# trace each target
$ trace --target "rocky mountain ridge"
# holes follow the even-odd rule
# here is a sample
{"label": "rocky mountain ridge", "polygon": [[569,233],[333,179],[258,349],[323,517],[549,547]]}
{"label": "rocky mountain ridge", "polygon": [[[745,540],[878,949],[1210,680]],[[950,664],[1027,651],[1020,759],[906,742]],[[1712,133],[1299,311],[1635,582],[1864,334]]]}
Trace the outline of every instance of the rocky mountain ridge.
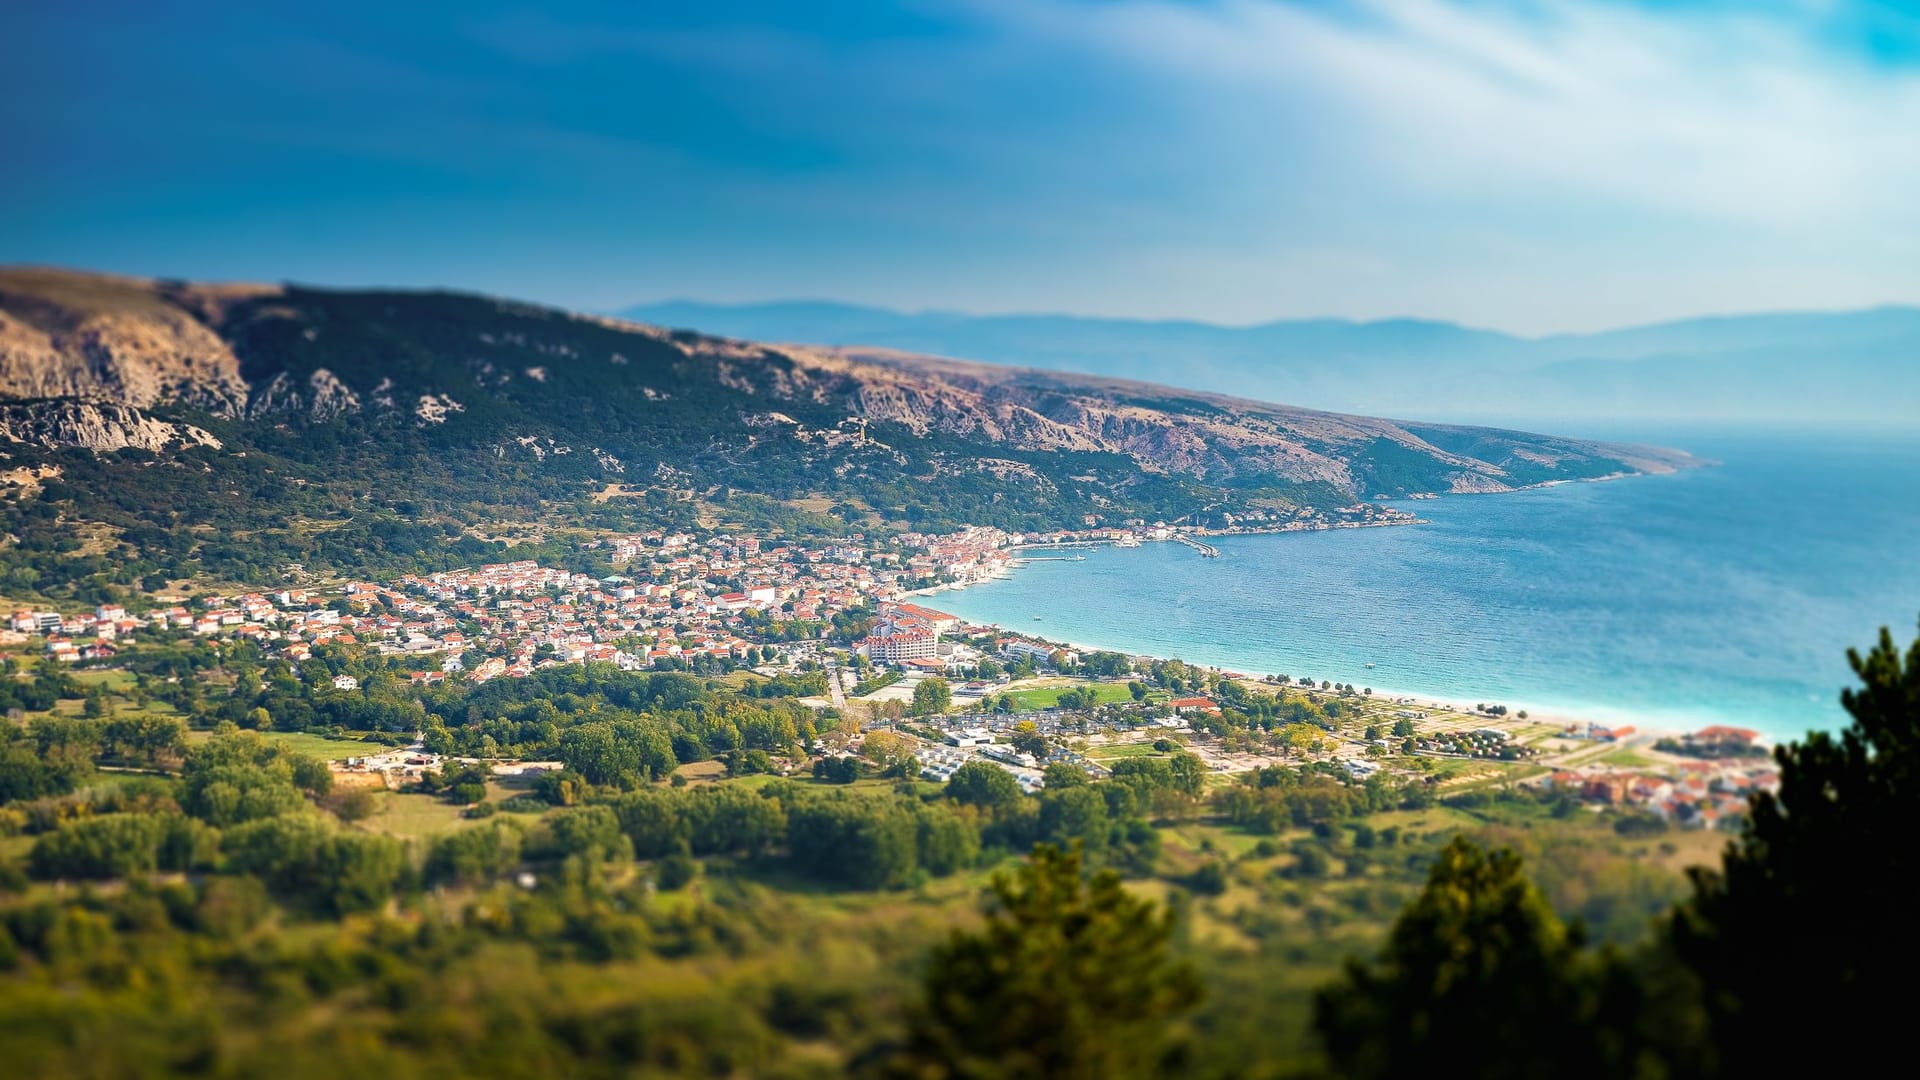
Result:
{"label": "rocky mountain ridge", "polygon": [[[1279,485],[1345,500],[1428,491],[1486,491],[1627,472],[1661,472],[1695,463],[1685,453],[1505,431],[1398,422],[1276,405],[1119,379],[998,367],[882,350],[773,347],[479,297],[432,293],[343,293],[270,285],[198,285],[38,269],[0,270],[0,397],[8,400],[0,437],[45,447],[70,446],[100,451],[185,445],[218,448],[251,430],[355,423],[446,428],[509,450],[543,438],[593,447],[582,460],[634,461],[648,457],[649,414],[671,427],[697,423],[711,440],[757,454],[776,441],[847,451],[932,441],[949,467],[972,468],[963,458],[1002,453],[1125,460],[1143,471],[1229,488]],[[777,433],[756,420],[778,415]]]}

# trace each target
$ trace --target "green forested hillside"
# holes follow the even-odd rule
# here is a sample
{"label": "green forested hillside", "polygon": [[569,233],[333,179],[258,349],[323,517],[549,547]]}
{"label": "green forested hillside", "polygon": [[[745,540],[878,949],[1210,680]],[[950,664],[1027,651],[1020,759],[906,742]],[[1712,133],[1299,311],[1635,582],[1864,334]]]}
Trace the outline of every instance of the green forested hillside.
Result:
{"label": "green forested hillside", "polygon": [[1029,529],[1189,518],[1220,524],[1236,512],[1282,522],[1382,494],[1490,488],[1689,463],[1682,454],[1496,431],[1441,447],[1396,424],[1126,384],[900,357],[862,358],[700,337],[469,295],[195,286],[39,271],[0,271],[0,436],[6,476],[0,526],[13,541],[0,549],[7,591],[91,599],[160,579],[276,580],[292,563],[316,572],[390,572],[471,562],[503,541],[541,543],[560,530],[605,530],[703,519],[792,534],[979,524]]}
{"label": "green forested hillside", "polygon": [[[333,1076],[345,1069],[418,1076],[1411,1076],[1742,1076],[1821,1060],[1861,1066],[1898,1048],[1898,976],[1908,968],[1900,833],[1912,815],[1920,645],[1901,651],[1884,632],[1845,699],[1854,725],[1780,750],[1781,792],[1757,796],[1737,838],[1673,831],[1638,811],[1585,809],[1569,796],[1519,787],[1438,792],[1417,778],[1357,780],[1332,765],[1275,766],[1214,778],[1178,745],[1119,761],[1099,780],[1057,763],[1036,795],[988,763],[964,765],[945,785],[919,781],[881,750],[783,779],[767,772],[808,740],[844,741],[841,720],[692,676],[573,667],[472,688],[407,689],[372,655],[332,650],[312,663],[364,675],[370,709],[333,718],[419,726],[432,750],[481,744],[556,758],[562,769],[514,778],[451,759],[396,790],[317,759],[383,753],[397,739],[325,728],[294,735],[238,729],[223,717],[331,695],[327,679],[293,680],[284,663],[202,644],[141,652],[124,673],[17,672],[4,685],[26,722],[0,727],[0,1028],[11,1076]],[[1801,1021],[1837,1031],[1864,1017],[1843,1045],[1779,1035]]]}
{"label": "green forested hillside", "polygon": [[[1440,798],[1420,781],[1357,781],[1335,767],[1279,767],[1214,779],[1178,746],[1121,761],[1099,782],[1056,767],[1046,791],[1028,796],[998,767],[975,762],[943,785],[916,780],[873,739],[849,769],[770,774],[815,739],[843,743],[854,724],[688,674],[628,674],[603,666],[567,667],[474,687],[412,688],[372,651],[332,647],[300,666],[193,642],[140,650],[120,672],[24,673],[4,683],[26,720],[0,727],[0,1039],[15,1075],[331,1075],[348,1068],[416,1075],[883,1075],[918,1045],[920,976],[950,930],[979,925],[983,889],[1038,842],[1077,851],[1087,869],[1109,873],[1163,932],[1122,943],[1191,965],[1199,1002],[1176,1030],[1188,1076],[1286,1075],[1315,1065],[1310,996],[1348,954],[1371,948],[1454,832],[1550,847],[1536,878],[1564,909],[1617,940],[1639,940],[1648,915],[1683,889],[1659,848],[1678,835],[1622,837],[1615,822],[1525,792]],[[426,752],[554,759],[563,770],[519,778],[452,761],[395,791],[319,761],[385,753],[421,731]],[[1160,1004],[1078,1018],[1079,1035],[1123,1047],[1159,1042]],[[1051,1014],[977,994],[985,1015],[1010,1008],[1039,1025]],[[331,672],[357,673],[360,691],[332,691]],[[1255,702],[1220,722],[1259,723]],[[275,731],[237,728],[264,714]]]}

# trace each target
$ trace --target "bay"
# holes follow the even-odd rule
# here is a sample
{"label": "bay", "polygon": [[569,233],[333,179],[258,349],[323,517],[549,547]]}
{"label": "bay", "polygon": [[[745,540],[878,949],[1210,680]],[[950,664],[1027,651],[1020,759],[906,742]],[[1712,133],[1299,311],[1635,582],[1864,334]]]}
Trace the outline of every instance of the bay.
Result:
{"label": "bay", "polygon": [[1095,550],[1082,562],[1031,562],[1010,578],[937,596],[929,603],[967,618],[1074,644],[1187,660],[1256,674],[1279,673],[1458,700],[1498,702],[1552,714],[1678,730],[1717,722],[1751,727],[1776,740],[1845,723],[1838,692],[1853,681],[1844,656],[1889,625],[1902,645],[1912,639],[1920,612],[1920,435],[1822,432],[1604,432],[1683,447],[1721,463],[1675,474],[1397,503],[1429,520],[1418,526],[1218,538],[1218,560],[1172,543]]}

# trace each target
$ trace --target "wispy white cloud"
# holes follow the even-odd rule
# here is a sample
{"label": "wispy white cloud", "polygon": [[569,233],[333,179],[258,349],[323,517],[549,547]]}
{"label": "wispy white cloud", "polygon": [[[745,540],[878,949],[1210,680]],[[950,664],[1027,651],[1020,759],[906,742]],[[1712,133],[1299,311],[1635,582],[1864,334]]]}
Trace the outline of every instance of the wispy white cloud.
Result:
{"label": "wispy white cloud", "polygon": [[1313,7],[1274,0],[1073,2],[1069,0],[984,0],[976,9],[1014,31],[1096,51],[1189,94],[1202,122],[1239,122],[1309,102],[1339,124],[1337,152],[1353,165],[1390,172],[1408,189],[1446,196],[1501,196],[1531,201],[1578,195],[1692,217],[1770,228],[1915,222],[1920,164],[1920,69],[1888,66],[1820,41],[1804,13],[1784,7],[1766,15],[1728,8],[1645,8],[1588,1],[1550,5],[1449,3],[1442,0],[1367,0],[1342,8]]}
{"label": "wispy white cloud", "polygon": [[835,75],[863,95],[853,114],[901,155],[902,180],[848,213],[938,222],[962,238],[920,274],[907,247],[885,280],[850,280],[844,291],[884,302],[1254,319],[1287,315],[1434,315],[1529,331],[1591,328],[1713,311],[1850,306],[1920,300],[1920,31],[1868,40],[1857,6],[1809,2],[1759,11],[1727,3],[1634,5],[1613,0],[1354,0],[1332,5],[1273,0],[927,0],[969,28],[938,51],[913,54],[917,95],[890,95],[899,63],[888,42],[837,53]]}

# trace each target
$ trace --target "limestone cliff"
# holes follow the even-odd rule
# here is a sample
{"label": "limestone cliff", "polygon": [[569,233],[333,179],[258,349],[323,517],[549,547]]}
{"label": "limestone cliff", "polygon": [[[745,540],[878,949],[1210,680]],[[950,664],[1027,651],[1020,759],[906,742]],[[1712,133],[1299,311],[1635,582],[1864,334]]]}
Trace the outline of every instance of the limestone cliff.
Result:
{"label": "limestone cliff", "polygon": [[0,440],[46,448],[71,447],[106,452],[135,448],[156,451],[181,446],[203,446],[219,449],[222,441],[195,425],[158,420],[129,405],[69,400],[0,403]]}

